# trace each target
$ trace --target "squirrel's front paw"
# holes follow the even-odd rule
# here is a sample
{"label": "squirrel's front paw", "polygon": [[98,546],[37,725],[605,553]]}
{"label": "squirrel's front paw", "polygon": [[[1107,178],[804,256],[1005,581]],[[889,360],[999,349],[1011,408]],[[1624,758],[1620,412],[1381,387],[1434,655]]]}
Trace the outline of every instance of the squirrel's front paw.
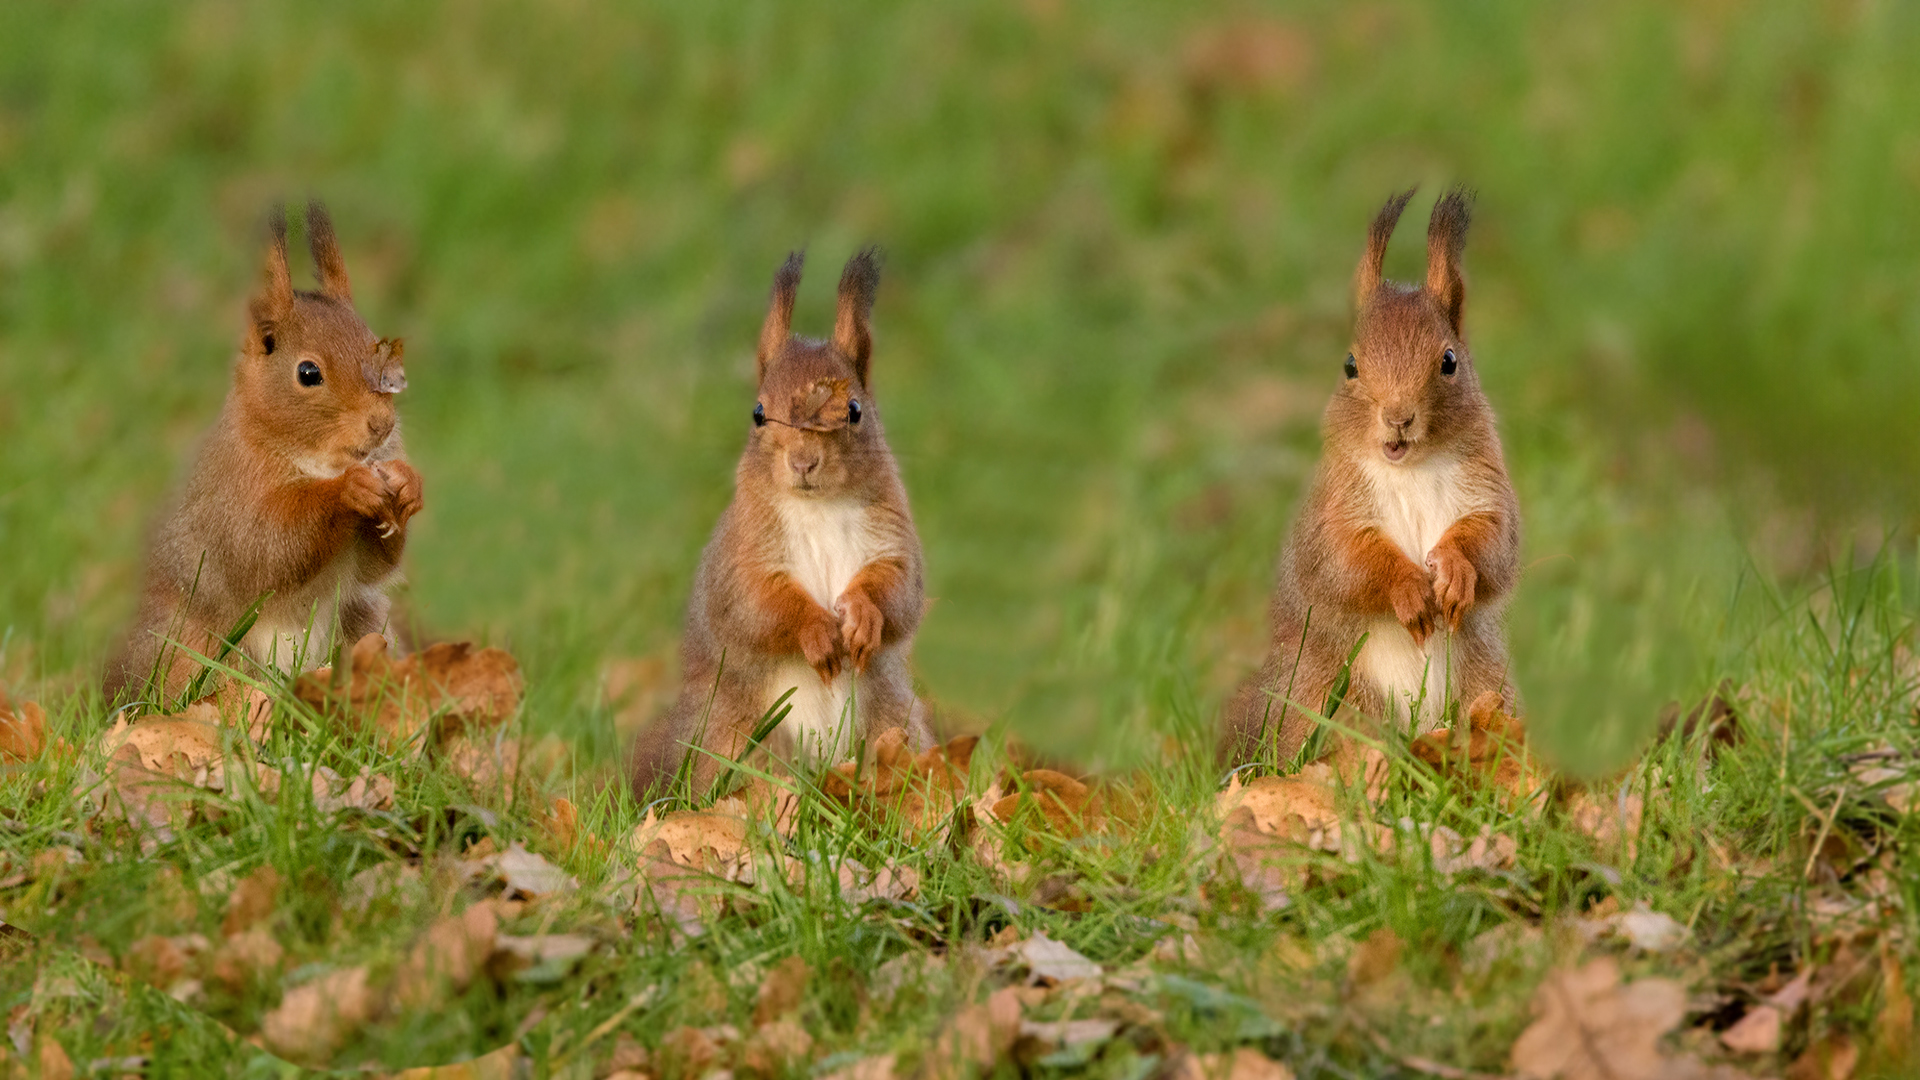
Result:
{"label": "squirrel's front paw", "polygon": [[1408,563],[1404,573],[1397,577],[1389,589],[1389,596],[1396,618],[1410,633],[1418,645],[1422,645],[1435,627],[1433,613],[1433,592],[1425,574]]}
{"label": "squirrel's front paw", "polygon": [[1433,574],[1433,591],[1440,614],[1451,629],[1458,631],[1461,619],[1473,604],[1477,585],[1477,573],[1472,563],[1455,547],[1448,545],[1434,548],[1428,555],[1427,563]]}
{"label": "squirrel's front paw", "polygon": [[340,476],[340,502],[349,511],[359,516],[371,519],[381,519],[385,514],[390,491],[385,481],[369,467],[355,464]]}
{"label": "squirrel's front paw", "polygon": [[840,627],[854,671],[863,673],[873,654],[881,645],[884,622],[883,614],[863,591],[850,590],[842,594],[836,608],[842,616]]}
{"label": "squirrel's front paw", "polygon": [[384,520],[398,530],[404,530],[408,522],[423,507],[423,483],[419,473],[405,460],[394,460],[377,464],[374,469],[387,485],[390,492],[389,511]]}
{"label": "squirrel's front paw", "polygon": [[815,669],[824,683],[830,683],[840,671],[840,651],[838,637],[838,627],[829,614],[823,610],[816,610],[816,616],[801,627],[797,636],[802,653],[809,665]]}

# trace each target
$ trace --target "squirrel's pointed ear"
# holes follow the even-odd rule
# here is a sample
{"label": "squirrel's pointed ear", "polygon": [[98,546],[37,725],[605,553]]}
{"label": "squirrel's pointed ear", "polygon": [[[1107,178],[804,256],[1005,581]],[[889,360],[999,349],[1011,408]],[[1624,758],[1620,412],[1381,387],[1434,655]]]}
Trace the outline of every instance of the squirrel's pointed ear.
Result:
{"label": "squirrel's pointed ear", "polygon": [[793,251],[776,274],[772,288],[769,309],[763,323],[757,350],[757,378],[764,381],[768,367],[782,352],[790,335],[793,311],[804,264],[804,251]]}
{"label": "squirrel's pointed ear", "polygon": [[1365,307],[1380,286],[1386,252],[1396,224],[1415,189],[1410,188],[1389,198],[1377,214],[1369,229],[1366,248],[1354,278],[1354,300],[1356,310]]}
{"label": "squirrel's pointed ear", "polygon": [[321,201],[314,199],[308,203],[306,218],[309,247],[323,293],[343,303],[351,303],[351,293],[348,275],[329,213]]}
{"label": "squirrel's pointed ear", "polygon": [[833,342],[836,349],[852,362],[860,386],[867,386],[872,345],[869,319],[879,279],[880,253],[878,247],[869,247],[853,256],[845,266],[838,288],[838,306]]}
{"label": "squirrel's pointed ear", "polygon": [[264,267],[262,288],[252,299],[249,306],[252,323],[251,344],[263,353],[272,353],[274,349],[276,328],[291,315],[294,299],[288,263],[286,237],[286,221],[283,209],[276,205],[270,212],[267,220],[269,245]]}
{"label": "squirrel's pointed ear", "polygon": [[1428,230],[1428,256],[1425,289],[1446,316],[1456,337],[1461,334],[1464,303],[1464,282],[1460,267],[1460,261],[1470,221],[1473,192],[1464,188],[1454,188],[1444,193],[1434,206]]}

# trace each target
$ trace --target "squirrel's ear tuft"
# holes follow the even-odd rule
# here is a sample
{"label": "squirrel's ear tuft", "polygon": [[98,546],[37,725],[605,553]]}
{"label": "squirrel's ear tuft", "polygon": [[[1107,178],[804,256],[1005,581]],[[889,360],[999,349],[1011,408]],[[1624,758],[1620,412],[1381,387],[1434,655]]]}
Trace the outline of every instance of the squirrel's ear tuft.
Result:
{"label": "squirrel's ear tuft", "polygon": [[324,204],[319,199],[309,200],[306,217],[309,246],[323,294],[343,303],[351,303],[350,282],[330,216]]}
{"label": "squirrel's ear tuft", "polygon": [[1356,310],[1365,307],[1380,286],[1386,252],[1396,224],[1415,189],[1410,188],[1389,198],[1374,219],[1369,229],[1366,248],[1354,278],[1354,299]]}
{"label": "squirrel's ear tuft", "polygon": [[1462,186],[1446,191],[1434,205],[1428,231],[1428,256],[1425,289],[1444,313],[1455,335],[1461,334],[1464,303],[1464,282],[1460,267],[1460,262],[1470,221],[1474,193]]}
{"label": "squirrel's ear tuft", "polygon": [[804,264],[804,250],[792,251],[776,274],[772,288],[769,309],[763,323],[757,350],[757,378],[763,381],[769,366],[783,351],[790,335],[793,311]]}
{"label": "squirrel's ear tuft", "polygon": [[838,288],[838,307],[833,339],[835,349],[852,362],[858,382],[863,387],[867,386],[872,345],[869,319],[878,285],[881,256],[878,247],[869,247],[855,254],[845,266]]}
{"label": "squirrel's ear tuft", "polygon": [[293,304],[293,293],[287,255],[286,232],[287,228],[284,210],[276,205],[269,213],[267,223],[269,246],[263,269],[263,287],[252,299],[249,306],[252,323],[252,345],[264,353],[272,353],[276,328],[291,316]]}

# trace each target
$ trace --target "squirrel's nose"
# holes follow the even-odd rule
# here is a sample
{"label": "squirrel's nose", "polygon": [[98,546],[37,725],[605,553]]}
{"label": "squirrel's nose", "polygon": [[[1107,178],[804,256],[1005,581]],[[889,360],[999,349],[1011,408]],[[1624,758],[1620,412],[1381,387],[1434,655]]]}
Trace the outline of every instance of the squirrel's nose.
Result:
{"label": "squirrel's nose", "polygon": [[797,479],[806,479],[814,473],[820,464],[820,458],[817,454],[797,453],[789,453],[788,462]]}
{"label": "squirrel's nose", "polygon": [[1412,424],[1415,418],[1415,414],[1411,409],[1403,411],[1382,410],[1382,419],[1387,425],[1397,430],[1405,429]]}
{"label": "squirrel's nose", "polygon": [[368,419],[368,432],[375,441],[384,441],[391,433],[395,426],[396,420],[393,415],[379,415]]}

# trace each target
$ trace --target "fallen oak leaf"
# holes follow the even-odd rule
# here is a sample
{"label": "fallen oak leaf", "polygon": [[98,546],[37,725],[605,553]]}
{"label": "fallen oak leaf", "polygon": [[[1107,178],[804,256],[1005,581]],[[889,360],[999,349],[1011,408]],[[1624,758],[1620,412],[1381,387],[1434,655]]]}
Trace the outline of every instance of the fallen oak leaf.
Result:
{"label": "fallen oak leaf", "polygon": [[790,1015],[760,1026],[748,1036],[741,1050],[741,1068],[749,1074],[771,1077],[784,1074],[791,1063],[804,1060],[812,1051],[815,1039]]}
{"label": "fallen oak leaf", "polygon": [[1616,960],[1604,956],[1577,968],[1555,968],[1542,982],[1534,1000],[1535,1019],[1514,1044],[1510,1054],[1514,1069],[1531,1080],[1615,1080],[1644,1077],[1654,1080],[1709,1080],[1738,1073],[1709,1068],[1688,1055],[1670,1056],[1659,1046],[1664,1036],[1681,1022],[1687,1011],[1686,989],[1672,980],[1654,977],[1623,984]]}
{"label": "fallen oak leaf", "polygon": [[499,917],[493,905],[487,901],[471,905],[459,915],[438,919],[411,950],[394,975],[393,998],[398,1007],[414,1010],[426,1009],[447,996],[463,992],[493,953],[498,935]]}
{"label": "fallen oak leaf", "polygon": [[1514,805],[1539,805],[1548,791],[1549,773],[1529,751],[1524,722],[1508,714],[1498,691],[1487,691],[1478,696],[1466,709],[1466,730],[1450,729],[1431,732],[1414,739],[1409,747],[1412,754],[1445,776],[1459,777],[1485,787],[1505,797]]}
{"label": "fallen oak leaf", "polygon": [[937,1036],[921,1064],[929,1080],[957,1080],[979,1070],[990,1069],[1011,1051],[1018,1037],[1022,1010],[1018,988],[1004,987],[990,994],[986,1002],[967,1006],[954,1016],[948,1026]]}
{"label": "fallen oak leaf", "polygon": [[0,695],[0,765],[37,761],[48,746],[46,718],[44,711],[38,704],[30,701],[14,706]]}
{"label": "fallen oak leaf", "polygon": [[360,1029],[378,1016],[378,1001],[370,983],[369,972],[363,965],[337,970],[287,991],[279,1005],[262,1017],[260,1036],[268,1050],[297,1063],[323,1063]]}
{"label": "fallen oak leaf", "polygon": [[578,881],[542,857],[529,851],[516,840],[506,851],[487,856],[480,860],[481,865],[505,884],[505,898],[535,899],[555,892],[569,892],[578,889]]}
{"label": "fallen oak leaf", "polygon": [[391,659],[385,637],[368,633],[352,646],[345,673],[324,668],[299,676],[294,685],[295,696],[324,715],[358,727],[372,726],[390,746],[404,745],[423,735],[438,742],[465,730],[496,727],[517,712],[524,682],[516,659],[499,648],[474,649],[470,642],[439,643],[398,660]]}
{"label": "fallen oak leaf", "polygon": [[261,866],[235,884],[229,896],[227,910],[222,926],[222,934],[231,937],[247,930],[271,915],[281,882],[280,876],[272,866]]}
{"label": "fallen oak leaf", "polygon": [[1171,1072],[1172,1080],[1294,1080],[1294,1072],[1283,1063],[1274,1061],[1253,1047],[1240,1047],[1229,1053],[1188,1054],[1181,1058]]}
{"label": "fallen oak leaf", "polygon": [[497,980],[517,976],[527,979],[549,980],[563,976],[599,947],[597,939],[581,934],[542,934],[523,936],[501,934],[496,937],[487,965],[489,971]]}
{"label": "fallen oak leaf", "polygon": [[755,1026],[763,1026],[796,1011],[803,1000],[810,973],[806,960],[796,955],[786,958],[767,972],[757,992],[754,1020]]}
{"label": "fallen oak leaf", "polygon": [[874,827],[900,827],[912,840],[934,835],[948,822],[965,791],[978,736],[962,735],[915,755],[909,751],[906,730],[892,727],[875,738],[866,761],[837,764],[822,777],[820,789],[829,798],[865,817]]}
{"label": "fallen oak leaf", "polygon": [[876,899],[895,901],[910,901],[919,891],[919,874],[913,867],[901,865],[888,865],[872,871],[855,860],[843,858],[838,863],[838,878],[841,897],[847,904],[857,905]]}
{"label": "fallen oak leaf", "polygon": [[1030,981],[1035,984],[1058,984],[1085,979],[1098,979],[1103,973],[1102,966],[1042,932],[1036,931],[1032,937],[1013,947],[1010,955],[1024,964],[1030,973]]}

